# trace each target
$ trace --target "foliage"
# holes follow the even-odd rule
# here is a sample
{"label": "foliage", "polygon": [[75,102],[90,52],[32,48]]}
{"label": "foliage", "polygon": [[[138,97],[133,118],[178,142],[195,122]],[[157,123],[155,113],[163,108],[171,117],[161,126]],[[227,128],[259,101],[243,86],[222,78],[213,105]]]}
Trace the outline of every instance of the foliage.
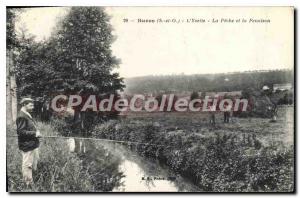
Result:
{"label": "foliage", "polygon": [[[262,141],[265,138],[270,141],[270,135],[266,134],[262,134],[262,126],[268,127],[265,122],[260,125],[257,121],[254,121],[256,128],[249,126],[241,127],[239,123],[232,125],[220,126],[217,121],[216,127],[212,130],[210,126],[205,124],[202,119],[197,116],[193,117],[191,115],[186,117],[180,116],[142,117],[128,118],[117,121],[112,121],[99,125],[94,129],[93,133],[95,137],[126,141],[139,142],[144,144],[129,144],[130,148],[135,150],[144,156],[154,158],[171,168],[175,172],[189,179],[203,191],[224,192],[257,192],[261,191],[266,192],[289,192],[294,190],[294,150],[292,146],[287,145],[283,146],[283,142],[277,145],[267,144]],[[265,120],[256,118],[261,122]],[[246,118],[245,123],[250,123]],[[217,120],[222,119],[217,116]],[[244,122],[240,123],[244,126]],[[282,123],[278,125],[286,125]]]}
{"label": "foliage", "polygon": [[[30,96],[39,101],[41,105],[35,105],[41,107],[48,102],[55,96],[59,94],[69,95],[74,94],[80,95],[84,97],[91,95],[115,94],[124,88],[123,81],[119,74],[112,71],[119,66],[120,61],[112,54],[111,45],[114,40],[109,19],[103,8],[95,7],[72,7],[64,18],[61,19],[50,39],[36,43],[34,37],[26,35],[26,32],[19,36],[17,40],[19,44],[17,48],[18,55],[14,57],[17,88],[17,93],[18,97]],[[74,117],[84,117],[82,121],[83,129],[93,125],[93,122],[99,114],[95,112],[90,112],[80,116],[76,116],[81,113],[76,110]],[[8,12],[12,22],[8,22],[7,25],[9,35],[8,39],[15,39],[14,23],[15,11],[9,9]],[[112,117],[120,113],[115,111],[110,114]],[[36,114],[40,113],[41,109],[37,109]],[[76,123],[79,121],[74,119]]]}
{"label": "foliage", "polygon": [[[17,82],[20,96],[31,95],[35,97],[49,97],[58,93],[70,94],[75,93],[79,94],[104,93],[114,93],[124,87],[122,80],[117,73],[112,73],[113,69],[117,67],[120,61],[113,55],[110,48],[113,41],[111,26],[109,23],[109,18],[102,8],[94,7],[72,7],[66,17],[61,20],[55,31],[49,40],[41,42],[35,42],[33,37],[20,36],[19,40],[20,46],[18,50],[19,54],[16,59]],[[12,35],[16,34],[12,31]]]}
{"label": "foliage", "polygon": [[198,92],[192,92],[190,98],[192,100],[200,98],[199,97],[199,96]]}
{"label": "foliage", "polygon": [[18,44],[17,36],[15,30],[15,23],[17,19],[18,13],[22,10],[15,8],[9,8],[9,6],[6,10],[6,41],[7,49],[13,49],[13,48],[18,46],[19,42]]}
{"label": "foliage", "polygon": [[[152,76],[148,76],[129,78],[125,79],[126,89],[125,91],[129,93],[160,93],[163,91],[166,93],[177,93],[189,91],[204,92],[229,91],[245,90],[251,88],[255,90],[259,90],[265,85],[271,87],[275,84],[286,83],[294,83],[294,72],[291,70],[272,70],[268,71],[263,71],[241,72],[231,73],[209,74],[180,75],[168,75]],[[224,81],[227,77],[230,81]]]}
{"label": "foliage", "polygon": [[57,84],[58,88],[63,88],[64,90],[81,91],[96,91],[99,93],[114,93],[117,89],[123,89],[122,80],[117,73],[112,73],[112,70],[118,66],[119,60],[114,56],[113,56],[110,48],[114,38],[111,33],[112,29],[109,23],[109,18],[104,11],[103,8],[95,7],[72,7],[67,16],[61,22],[50,42],[56,50],[56,57],[53,58],[55,69],[61,72],[60,79],[65,83],[61,84]]}
{"label": "foliage", "polygon": [[[84,192],[107,191],[111,191],[116,186],[120,185],[120,179],[123,177],[121,173],[118,169],[120,163],[120,159],[109,153],[101,146],[94,146],[93,141],[87,144],[94,153],[74,153],[69,151],[67,141],[63,139],[46,139],[42,140],[40,148],[40,160],[39,160],[37,172],[34,172],[34,180],[36,185],[34,185],[33,189],[27,189],[22,179],[21,167],[22,157],[20,152],[18,152],[17,142],[15,138],[9,138],[7,141],[7,185],[9,192],[22,192],[26,191],[43,192]],[[44,135],[60,135],[51,125],[41,124],[39,122],[39,126]],[[14,135],[14,131],[12,128],[8,128],[7,135]]]}

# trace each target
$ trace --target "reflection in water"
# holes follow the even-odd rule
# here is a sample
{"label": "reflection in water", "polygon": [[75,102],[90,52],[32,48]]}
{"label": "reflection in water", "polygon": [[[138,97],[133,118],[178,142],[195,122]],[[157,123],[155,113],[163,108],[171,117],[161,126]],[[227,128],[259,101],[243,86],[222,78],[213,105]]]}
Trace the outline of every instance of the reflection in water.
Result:
{"label": "reflection in water", "polygon": [[73,138],[69,138],[67,141],[67,142],[69,149],[70,152],[75,152],[75,139]]}
{"label": "reflection in water", "polygon": [[122,163],[120,167],[120,169],[123,173],[125,176],[122,180],[123,185],[117,188],[114,188],[114,191],[165,191],[163,192],[172,191],[178,191],[174,183],[170,182],[167,177],[164,178],[158,175],[149,175],[147,176],[142,168],[136,163],[132,161],[128,160],[125,159]]}
{"label": "reflection in water", "polygon": [[[108,176],[107,181],[109,181],[111,185],[104,190],[111,191],[122,191],[131,192],[135,191],[150,192],[161,191],[159,192],[176,191],[200,191],[195,186],[181,177],[168,170],[166,167],[162,167],[157,161],[141,157],[136,153],[132,151],[126,146],[115,143],[110,143],[101,141],[70,139],[68,141],[70,152],[76,152],[86,162],[85,164],[91,168],[94,172],[93,174],[99,174],[99,171]],[[108,166],[104,171],[103,162],[104,161]],[[103,184],[103,182],[96,181],[100,184]]]}
{"label": "reflection in water", "polygon": [[72,138],[67,141],[69,147],[69,151],[76,153],[81,160],[83,166],[85,170],[91,176],[87,178],[93,185],[94,189],[90,189],[90,191],[111,191],[117,186],[121,186],[121,179],[123,176],[122,172],[118,169],[121,162],[121,158],[112,154],[100,144],[97,142],[92,140],[88,140],[76,139]]}

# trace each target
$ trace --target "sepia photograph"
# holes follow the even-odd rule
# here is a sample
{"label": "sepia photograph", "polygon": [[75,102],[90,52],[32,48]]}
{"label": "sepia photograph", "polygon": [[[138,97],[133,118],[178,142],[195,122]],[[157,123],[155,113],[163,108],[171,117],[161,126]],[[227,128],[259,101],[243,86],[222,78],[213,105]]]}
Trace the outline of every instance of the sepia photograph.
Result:
{"label": "sepia photograph", "polygon": [[295,7],[237,7],[163,6],[147,7],[123,6],[16,7],[6,6],[6,191],[10,193],[29,192],[83,192],[87,193],[98,192],[149,193],[153,192],[236,193],[292,193],[296,192],[295,117],[295,40]]}

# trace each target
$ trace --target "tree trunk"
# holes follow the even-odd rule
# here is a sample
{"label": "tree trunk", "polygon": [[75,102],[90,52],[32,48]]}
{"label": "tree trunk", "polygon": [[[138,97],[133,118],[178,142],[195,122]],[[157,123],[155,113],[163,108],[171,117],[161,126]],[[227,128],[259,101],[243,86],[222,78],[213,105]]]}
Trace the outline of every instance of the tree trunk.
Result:
{"label": "tree trunk", "polygon": [[12,119],[14,123],[15,123],[17,116],[17,89],[16,79],[14,74],[12,74],[11,77],[11,82],[10,80],[11,88],[11,95],[12,111]]}
{"label": "tree trunk", "polygon": [[17,87],[15,75],[13,71],[14,71],[14,67],[13,56],[12,50],[9,50],[7,56],[7,70],[6,68],[7,76],[7,120],[8,124],[14,124],[16,120],[17,114]]}
{"label": "tree trunk", "polygon": [[12,106],[11,99],[10,86],[11,88],[10,81],[10,68],[11,62],[10,51],[7,51],[6,58],[6,117],[7,125],[11,125],[13,124],[12,113]]}

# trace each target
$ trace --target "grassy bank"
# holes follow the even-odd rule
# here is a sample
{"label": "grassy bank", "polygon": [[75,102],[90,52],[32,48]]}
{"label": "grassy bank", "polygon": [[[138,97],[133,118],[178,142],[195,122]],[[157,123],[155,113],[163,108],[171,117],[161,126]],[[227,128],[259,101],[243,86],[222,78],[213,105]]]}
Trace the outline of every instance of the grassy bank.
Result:
{"label": "grassy bank", "polygon": [[[114,186],[118,185],[122,174],[118,172],[119,159],[106,152],[99,144],[96,148],[92,141],[88,144],[98,155],[91,157],[92,152],[78,153],[69,151],[69,148],[66,140],[60,139],[42,139],[40,147],[40,160],[38,165],[38,169],[34,174],[34,180],[35,184],[33,189],[27,189],[22,180],[21,164],[22,160],[21,152],[18,149],[16,138],[7,138],[7,184],[9,192],[22,192],[26,191],[47,192],[66,192],[111,191]],[[43,135],[60,135],[51,125],[39,123],[39,128]],[[7,129],[7,135],[16,135],[16,131],[9,127]]]}
{"label": "grassy bank", "polygon": [[120,120],[107,122],[96,127],[93,133],[96,137],[112,139],[164,145],[163,147],[148,145],[129,146],[133,149],[136,149],[141,155],[158,159],[162,163],[167,165],[175,172],[190,179],[204,191],[220,191],[225,192],[248,191],[272,191],[288,192],[293,191],[294,185],[294,168],[293,137],[293,132],[290,126],[293,122],[290,118],[291,114],[290,109],[282,109],[277,123],[269,123],[269,119],[254,118],[250,119],[237,119],[231,124],[222,124],[221,120],[222,116],[217,117],[217,127],[212,127],[207,124],[206,115],[186,115],[182,116],[174,115],[159,115],[144,117],[137,117],[125,118]]}

